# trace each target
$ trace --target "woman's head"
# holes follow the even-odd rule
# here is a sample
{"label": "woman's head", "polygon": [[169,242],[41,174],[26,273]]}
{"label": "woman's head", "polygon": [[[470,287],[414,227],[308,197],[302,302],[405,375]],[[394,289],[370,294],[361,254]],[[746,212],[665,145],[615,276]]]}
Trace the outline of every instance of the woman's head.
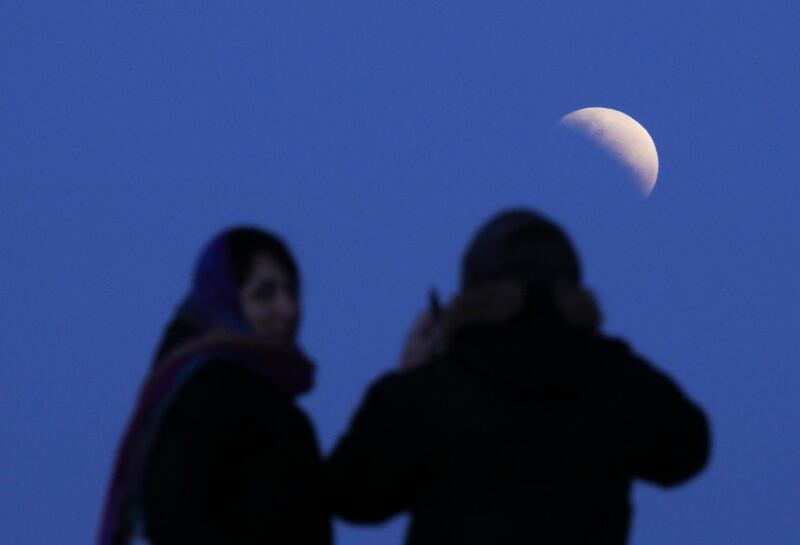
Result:
{"label": "woman's head", "polygon": [[251,227],[237,227],[225,231],[216,237],[206,246],[197,263],[192,290],[184,309],[202,324],[203,329],[226,326],[265,336],[280,344],[291,343],[295,338],[300,319],[300,282],[298,268],[286,244],[276,235]]}
{"label": "woman's head", "polygon": [[[269,245],[261,233],[256,234],[251,242],[247,242],[241,249],[236,250],[236,243],[243,242],[235,237],[231,241],[231,253],[235,272],[237,268],[236,261],[241,258],[240,272],[236,274],[237,300],[242,319],[252,332],[269,338],[280,344],[290,344],[295,339],[300,319],[299,285],[296,266],[284,245],[275,239]],[[251,233],[245,235],[250,238]]]}

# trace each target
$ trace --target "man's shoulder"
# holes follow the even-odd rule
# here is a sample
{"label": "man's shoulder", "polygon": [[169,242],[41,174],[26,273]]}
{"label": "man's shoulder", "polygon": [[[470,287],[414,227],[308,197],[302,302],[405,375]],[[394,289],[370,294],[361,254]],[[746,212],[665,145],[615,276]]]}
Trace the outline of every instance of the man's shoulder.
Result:
{"label": "man's shoulder", "polygon": [[629,342],[619,337],[609,335],[599,334],[594,336],[588,346],[588,350],[593,358],[598,360],[603,363],[617,368],[622,372],[644,366],[650,366],[646,358],[645,358],[634,349]]}
{"label": "man's shoulder", "polygon": [[618,338],[609,336],[607,337],[598,337],[595,347],[597,358],[596,364],[599,369],[614,382],[636,388],[645,395],[650,392],[662,389],[673,382],[669,374],[657,366],[630,346],[628,342]]}
{"label": "man's shoulder", "polygon": [[458,365],[450,361],[445,356],[437,356],[426,364],[407,370],[394,370],[386,373],[373,382],[367,394],[368,398],[384,400],[390,404],[415,405],[425,405],[427,401],[440,400],[447,392],[460,390],[466,376]]}
{"label": "man's shoulder", "polygon": [[620,337],[601,333],[598,333],[591,338],[590,346],[595,350],[611,357],[615,356],[621,358],[630,357],[633,353],[631,348],[629,342]]}

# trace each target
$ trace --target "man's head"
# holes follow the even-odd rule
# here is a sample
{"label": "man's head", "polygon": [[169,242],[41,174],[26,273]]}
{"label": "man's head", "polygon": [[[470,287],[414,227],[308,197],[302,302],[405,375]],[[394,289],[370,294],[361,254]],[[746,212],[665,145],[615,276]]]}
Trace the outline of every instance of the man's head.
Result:
{"label": "man's head", "polygon": [[558,225],[541,215],[527,209],[511,209],[499,213],[481,227],[468,247],[463,257],[461,281],[462,289],[501,279],[514,279],[533,287],[545,288],[562,283],[577,285],[581,282],[581,271],[578,257],[567,235]]}

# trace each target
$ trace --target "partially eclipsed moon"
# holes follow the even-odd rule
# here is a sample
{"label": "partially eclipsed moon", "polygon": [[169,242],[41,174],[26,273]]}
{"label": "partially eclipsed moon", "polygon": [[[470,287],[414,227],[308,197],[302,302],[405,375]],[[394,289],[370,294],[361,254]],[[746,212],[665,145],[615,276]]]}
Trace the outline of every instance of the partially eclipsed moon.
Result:
{"label": "partially eclipsed moon", "polygon": [[562,117],[559,123],[566,127],[577,129],[599,144],[604,149],[614,156],[632,172],[644,196],[648,196],[652,191],[657,180],[659,164],[657,151],[653,140],[647,130],[633,118],[617,110],[599,107],[590,107],[574,111]]}

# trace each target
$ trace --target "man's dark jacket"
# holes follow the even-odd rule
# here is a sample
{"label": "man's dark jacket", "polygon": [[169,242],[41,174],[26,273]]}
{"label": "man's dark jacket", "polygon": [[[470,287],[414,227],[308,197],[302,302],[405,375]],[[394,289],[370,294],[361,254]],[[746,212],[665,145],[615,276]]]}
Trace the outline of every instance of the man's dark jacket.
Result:
{"label": "man's dark jacket", "polygon": [[330,492],[335,510],[344,518],[358,522],[376,522],[403,511],[411,511],[412,519],[407,540],[408,545],[625,544],[630,521],[629,491],[634,477],[670,487],[687,479],[704,467],[709,453],[709,433],[705,416],[668,377],[631,352],[624,343],[555,322],[516,320],[501,326],[473,326],[462,331],[445,354],[427,365],[407,372],[389,374],[374,384],[331,457],[329,467]]}

